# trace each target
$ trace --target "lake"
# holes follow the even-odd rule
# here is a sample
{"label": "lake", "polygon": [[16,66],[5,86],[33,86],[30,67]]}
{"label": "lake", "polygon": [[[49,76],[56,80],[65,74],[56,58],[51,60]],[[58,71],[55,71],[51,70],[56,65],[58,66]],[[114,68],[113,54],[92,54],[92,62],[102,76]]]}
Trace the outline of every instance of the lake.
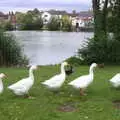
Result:
{"label": "lake", "polygon": [[30,64],[47,65],[52,64],[56,64],[61,62],[67,58],[71,57],[71,56],[75,55],[79,47],[80,49],[87,38],[89,38],[93,36],[93,33],[89,32],[64,32],[56,31],[58,32],[50,31],[12,31],[8,33],[15,35],[17,41],[20,42],[20,43],[23,47],[24,54],[29,58],[30,62]]}

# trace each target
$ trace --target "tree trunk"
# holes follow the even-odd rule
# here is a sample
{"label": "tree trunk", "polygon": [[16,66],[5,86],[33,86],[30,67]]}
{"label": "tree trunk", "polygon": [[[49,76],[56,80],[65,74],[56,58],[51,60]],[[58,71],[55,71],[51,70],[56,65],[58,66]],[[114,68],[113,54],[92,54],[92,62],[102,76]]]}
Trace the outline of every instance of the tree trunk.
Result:
{"label": "tree trunk", "polygon": [[97,37],[102,36],[100,35],[104,33],[106,35],[107,32],[106,27],[106,22],[107,12],[108,0],[105,0],[104,5],[102,11],[101,9],[100,0],[92,0],[93,9],[94,17],[94,37],[95,37],[99,38]]}
{"label": "tree trunk", "polygon": [[114,6],[114,10],[112,11],[114,11],[113,15],[115,19],[114,23],[115,21],[114,29],[114,33],[115,39],[120,41],[120,0],[116,0],[114,4],[116,4]]}
{"label": "tree trunk", "polygon": [[108,0],[105,0],[103,9],[102,14],[103,15],[102,20],[102,28],[104,32],[105,35],[107,35],[107,22],[106,24],[107,19],[107,15],[108,11],[107,13]]}

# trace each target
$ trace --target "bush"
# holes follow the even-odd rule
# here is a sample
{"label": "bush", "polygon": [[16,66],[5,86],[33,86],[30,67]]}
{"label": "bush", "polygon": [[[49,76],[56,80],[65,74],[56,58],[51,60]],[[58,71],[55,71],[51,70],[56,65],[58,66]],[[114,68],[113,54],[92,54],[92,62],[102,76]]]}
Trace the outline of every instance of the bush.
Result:
{"label": "bush", "polygon": [[120,46],[119,48],[120,44],[120,41],[116,40],[113,38],[109,38],[105,36],[104,37],[104,33],[100,38],[95,38],[89,39],[86,46],[78,50],[78,55],[81,55],[83,57],[84,61],[84,63],[92,64],[90,63],[94,62],[100,63],[113,64],[120,64]]}
{"label": "bush", "polygon": [[52,17],[50,21],[47,25],[48,29],[49,30],[53,31],[60,30],[60,23],[59,19],[58,19],[54,17]]}
{"label": "bush", "polygon": [[26,57],[24,56],[23,56],[21,48],[12,35],[8,35],[7,33],[2,33],[4,32],[0,31],[0,57],[1,55],[0,60],[0,65],[4,65],[8,66],[13,65],[13,66],[18,65],[23,65],[28,64],[28,61]]}
{"label": "bush", "polygon": [[64,31],[68,31],[68,32],[72,31],[72,22],[69,17],[65,15],[65,16],[62,17],[62,30]]}
{"label": "bush", "polygon": [[84,64],[84,62],[81,58],[74,56],[69,58],[66,60],[70,65],[76,66]]}
{"label": "bush", "polygon": [[41,30],[43,26],[43,22],[42,18],[37,18],[37,19],[33,21],[33,30]]}
{"label": "bush", "polygon": [[6,22],[4,26],[4,29],[10,31],[14,29],[12,24],[10,22]]}

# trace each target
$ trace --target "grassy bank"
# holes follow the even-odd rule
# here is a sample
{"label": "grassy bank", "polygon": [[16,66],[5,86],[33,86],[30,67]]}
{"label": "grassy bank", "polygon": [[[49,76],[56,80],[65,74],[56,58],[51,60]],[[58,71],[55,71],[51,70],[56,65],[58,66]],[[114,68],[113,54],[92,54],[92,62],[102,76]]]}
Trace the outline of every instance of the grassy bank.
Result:
{"label": "grassy bank", "polygon": [[[31,90],[30,89],[30,94],[36,98],[34,99],[28,99],[20,97],[17,97],[9,91],[6,87],[11,84],[20,79],[28,75],[27,70],[26,68],[0,68],[0,73],[3,72],[8,76],[7,79],[3,79],[5,89],[3,93],[3,94],[0,95],[0,120],[88,120],[120,120],[120,110],[115,107],[112,102],[112,101],[116,100],[120,100],[120,91],[110,87],[110,85],[108,81],[112,76],[119,72],[120,68],[120,66],[105,66],[105,68],[100,68],[102,69],[97,68],[95,72],[95,78],[93,83],[88,87],[87,92],[87,94],[89,95],[80,97],[79,95],[79,91],[75,91],[69,86],[67,86],[67,83],[77,77],[84,74],[88,73],[89,66],[80,66],[75,68],[75,73],[71,74],[73,75],[68,76],[61,90],[60,94],[56,94],[49,91],[43,87],[40,83],[40,82],[45,80],[49,78],[53,75],[57,73],[59,73],[59,66],[42,66],[36,71],[35,72],[35,83]],[[71,112],[63,112],[60,110],[61,106],[65,106],[66,105],[75,109]]]}

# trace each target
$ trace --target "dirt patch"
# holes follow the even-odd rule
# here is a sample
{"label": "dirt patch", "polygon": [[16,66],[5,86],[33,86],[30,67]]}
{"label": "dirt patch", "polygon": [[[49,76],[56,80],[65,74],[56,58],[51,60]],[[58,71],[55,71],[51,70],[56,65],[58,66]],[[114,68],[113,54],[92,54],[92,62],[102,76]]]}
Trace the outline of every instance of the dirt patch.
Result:
{"label": "dirt patch", "polygon": [[115,100],[112,102],[115,108],[120,109],[120,100]]}
{"label": "dirt patch", "polygon": [[72,112],[77,111],[76,107],[74,106],[79,103],[75,102],[68,102],[66,103],[65,103],[61,105],[57,108],[58,111],[65,112]]}

